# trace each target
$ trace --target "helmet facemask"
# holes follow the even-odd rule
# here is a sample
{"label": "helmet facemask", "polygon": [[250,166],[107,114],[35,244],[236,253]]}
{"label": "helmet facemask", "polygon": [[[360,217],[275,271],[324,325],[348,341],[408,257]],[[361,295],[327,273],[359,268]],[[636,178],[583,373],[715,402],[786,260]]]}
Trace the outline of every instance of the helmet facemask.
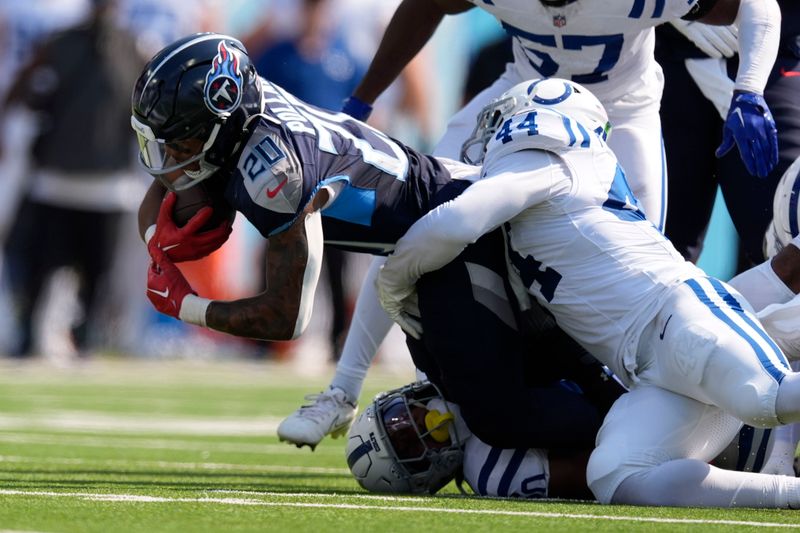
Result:
{"label": "helmet facemask", "polygon": [[485,107],[478,116],[476,126],[472,134],[462,146],[461,159],[468,164],[482,164],[486,147],[492,136],[506,120],[517,114],[534,109],[549,110],[574,120],[581,124],[604,140],[610,135],[611,127],[607,114],[602,104],[589,90],[578,84],[569,80],[554,78],[548,78],[532,81],[526,81],[516,85]]}
{"label": "helmet facemask", "polygon": [[[209,163],[206,159],[206,154],[216,141],[221,127],[220,122],[214,125],[199,151],[180,162],[170,154],[170,150],[177,151],[172,145],[181,140],[168,142],[164,139],[157,138],[151,128],[139,120],[134,114],[131,118],[131,124],[136,133],[139,146],[139,162],[147,172],[156,177],[170,190],[175,191],[185,190],[210,177],[218,170],[219,166]],[[191,134],[182,140],[199,138],[203,139],[205,131],[200,131],[195,134]],[[198,169],[191,169],[192,166],[198,166]]]}
{"label": "helmet facemask", "polygon": [[491,137],[497,130],[505,117],[516,105],[516,98],[513,96],[505,96],[491,102],[480,111],[475,128],[470,136],[463,144],[461,150],[460,159],[468,164],[475,165],[479,165],[482,163],[486,145]]}
{"label": "helmet facemask", "polygon": [[348,446],[348,463],[360,484],[368,490],[375,492],[414,493],[435,493],[454,478],[463,461],[463,441],[464,435],[460,435],[453,413],[435,386],[426,382],[419,382],[379,395],[358,419],[351,429]]}

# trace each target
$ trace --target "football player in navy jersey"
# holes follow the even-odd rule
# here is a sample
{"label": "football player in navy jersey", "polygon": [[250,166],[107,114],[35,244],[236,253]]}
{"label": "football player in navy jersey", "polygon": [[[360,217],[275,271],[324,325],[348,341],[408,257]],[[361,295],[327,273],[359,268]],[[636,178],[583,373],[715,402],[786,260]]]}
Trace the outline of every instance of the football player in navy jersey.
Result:
{"label": "football player in navy jersey", "polygon": [[[479,93],[450,119],[445,132],[431,153],[457,160],[482,108],[515,85],[528,79],[563,78],[585,85],[604,105],[615,132],[608,142],[626,172],[632,192],[640,202],[643,214],[663,232],[667,206],[667,189],[659,111],[663,80],[661,68],[653,57],[654,27],[666,22],[680,25],[693,41],[701,42],[717,30],[707,24],[730,24],[735,21],[739,30],[740,65],[725,127],[720,153],[727,152],[736,144],[750,174],[763,176],[778,160],[775,124],[762,95],[777,48],[781,15],[775,0],[407,0],[401,1],[365,76],[343,107],[343,111],[365,121],[374,101],[431,37],[445,16],[477,8],[494,16],[512,39],[514,58],[492,85]],[[330,393],[340,389],[352,396],[357,395],[370,363],[392,323],[374,301],[374,279],[384,259],[375,258],[357,300],[351,326],[330,389],[285,419],[278,428],[279,437],[294,443],[317,442],[330,433],[335,436],[342,413]],[[678,22],[678,16],[694,21],[690,27]]]}
{"label": "football player in navy jersey", "polygon": [[[139,226],[153,260],[148,273],[147,296],[159,311],[187,322],[240,336],[267,339],[292,339],[300,335],[308,323],[319,272],[323,241],[343,248],[386,254],[414,221],[467,188],[478,175],[479,168],[420,154],[359,121],[303,103],[279,87],[258,76],[241,43],[227,36],[209,33],[190,36],[168,46],[149,62],[136,84],[132,99],[132,125],[139,139],[141,163],[157,178],[142,202]],[[449,399],[459,404],[469,427],[485,441],[503,447],[583,448],[591,446],[603,415],[620,391],[614,382],[602,378],[599,364],[579,361],[586,354],[556,329],[536,339],[540,350],[575,351],[576,357],[546,358],[536,363],[535,388],[525,383],[526,343],[506,281],[503,236],[494,232],[466,250],[457,261],[426,278],[419,303],[430,323],[422,340],[409,340],[415,364],[440,386]],[[269,242],[266,292],[236,301],[213,301],[196,294],[173,263],[202,257],[223,243],[231,229],[227,221],[208,231],[198,231],[212,214],[206,209],[180,228],[170,218],[176,196],[166,193],[200,186],[222,196],[232,208],[243,213]],[[559,378],[571,378],[585,390],[582,396],[558,385]],[[479,388],[494,400],[474,394]]]}

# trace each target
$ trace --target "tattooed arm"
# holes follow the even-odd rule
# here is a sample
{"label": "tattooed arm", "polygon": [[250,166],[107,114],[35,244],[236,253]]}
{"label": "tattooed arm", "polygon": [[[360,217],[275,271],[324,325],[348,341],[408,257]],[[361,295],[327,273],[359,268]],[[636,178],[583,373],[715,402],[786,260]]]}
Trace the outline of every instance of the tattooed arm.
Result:
{"label": "tattooed arm", "polygon": [[187,322],[225,332],[236,336],[276,340],[286,340],[298,337],[305,329],[310,319],[313,300],[321,268],[323,239],[320,211],[329,198],[328,190],[323,188],[286,231],[271,237],[268,253],[267,289],[257,296],[231,301],[214,301],[197,295],[171,259],[152,240],[147,246],[153,260],[148,271],[147,296],[159,311]]}
{"label": "tattooed arm", "polygon": [[208,327],[237,336],[277,340],[285,340],[298,337],[306,327],[311,314],[313,298],[319,276],[322,248],[322,236],[320,214],[316,209],[316,200],[288,230],[269,238],[267,274],[267,291],[253,297],[228,302],[218,301],[211,302],[206,313],[206,323]]}
{"label": "tattooed arm", "polygon": [[270,237],[267,258],[267,290],[256,296],[229,302],[211,301],[206,313],[206,323],[208,327],[237,336],[276,340],[286,340],[296,338],[304,331],[310,319],[314,295],[321,270],[323,241],[320,210],[328,198],[327,190],[322,189],[293,225],[284,232]]}

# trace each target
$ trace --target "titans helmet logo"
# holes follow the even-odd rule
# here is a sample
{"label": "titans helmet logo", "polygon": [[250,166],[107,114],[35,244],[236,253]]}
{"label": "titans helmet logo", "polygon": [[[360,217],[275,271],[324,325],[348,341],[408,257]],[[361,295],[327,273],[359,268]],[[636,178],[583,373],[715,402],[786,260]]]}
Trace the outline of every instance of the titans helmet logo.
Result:
{"label": "titans helmet logo", "polygon": [[243,78],[240,71],[240,63],[239,58],[235,50],[230,50],[224,41],[219,41],[218,52],[213,61],[212,66],[205,78],[204,91],[204,98],[206,106],[214,113],[220,116],[226,116],[236,109],[241,101]]}

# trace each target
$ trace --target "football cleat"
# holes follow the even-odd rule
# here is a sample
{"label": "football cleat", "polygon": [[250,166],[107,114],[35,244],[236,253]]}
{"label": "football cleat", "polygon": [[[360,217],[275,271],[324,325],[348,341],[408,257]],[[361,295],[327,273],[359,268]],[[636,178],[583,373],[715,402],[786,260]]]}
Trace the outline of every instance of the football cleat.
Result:
{"label": "football cleat", "polygon": [[293,443],[299,448],[307,444],[313,451],[318,443],[328,434],[335,438],[345,434],[351,425],[357,410],[356,404],[347,400],[346,393],[340,388],[331,387],[326,391],[316,394],[308,395],[304,398],[312,403],[302,406],[281,422],[277,430],[279,441]]}

